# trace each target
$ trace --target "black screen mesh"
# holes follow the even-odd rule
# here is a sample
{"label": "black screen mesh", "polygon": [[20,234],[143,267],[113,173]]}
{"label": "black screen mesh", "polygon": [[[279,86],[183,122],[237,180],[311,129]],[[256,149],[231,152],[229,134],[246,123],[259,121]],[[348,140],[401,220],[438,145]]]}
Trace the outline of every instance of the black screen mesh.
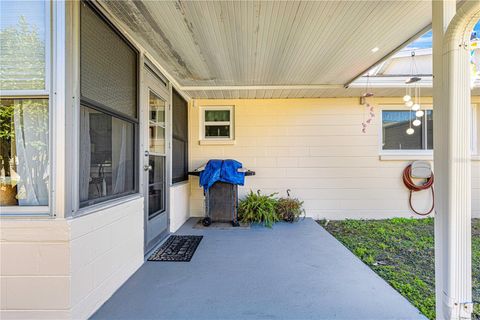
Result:
{"label": "black screen mesh", "polygon": [[86,98],[133,118],[137,117],[136,107],[137,103],[137,52],[127,44],[123,38],[114,31],[89,5],[82,3],[81,8],[80,62],[81,76],[81,94],[83,98]]}
{"label": "black screen mesh", "polygon": [[180,95],[177,91],[173,90],[172,105],[172,179],[173,183],[175,183],[188,180],[188,103]]}

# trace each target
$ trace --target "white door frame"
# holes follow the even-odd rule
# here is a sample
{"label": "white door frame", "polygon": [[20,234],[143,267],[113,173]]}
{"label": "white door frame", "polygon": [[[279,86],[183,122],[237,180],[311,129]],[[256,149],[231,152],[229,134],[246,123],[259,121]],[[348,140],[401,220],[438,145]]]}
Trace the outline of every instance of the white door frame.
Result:
{"label": "white door frame", "polygon": [[[170,217],[170,197],[171,163],[171,141],[170,136],[171,128],[171,116],[170,114],[171,106],[170,84],[162,79],[164,78],[157,74],[151,66],[146,61],[142,66],[143,80],[141,93],[142,95],[141,119],[140,126],[141,136],[140,150],[142,169],[142,188],[144,199],[144,250],[146,255],[169,233]],[[149,155],[149,141],[150,137],[149,130],[149,97],[150,91],[165,101],[165,186],[165,216],[162,214],[148,221],[148,189],[149,181],[148,177]],[[157,234],[152,234],[153,230],[160,227],[165,223],[166,218],[165,229]]]}

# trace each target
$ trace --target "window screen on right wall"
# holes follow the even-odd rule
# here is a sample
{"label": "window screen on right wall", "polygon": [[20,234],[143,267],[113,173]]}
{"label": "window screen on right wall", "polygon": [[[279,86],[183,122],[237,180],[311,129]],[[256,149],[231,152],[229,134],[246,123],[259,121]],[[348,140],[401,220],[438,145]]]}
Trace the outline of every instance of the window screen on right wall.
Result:
{"label": "window screen on right wall", "polygon": [[175,90],[173,90],[172,105],[172,179],[173,184],[188,180],[188,102]]}

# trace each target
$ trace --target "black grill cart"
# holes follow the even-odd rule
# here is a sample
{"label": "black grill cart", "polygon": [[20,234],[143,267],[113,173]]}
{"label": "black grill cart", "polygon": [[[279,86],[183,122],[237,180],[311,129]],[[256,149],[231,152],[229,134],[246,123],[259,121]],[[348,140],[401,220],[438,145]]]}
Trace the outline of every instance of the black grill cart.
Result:
{"label": "black grill cart", "polygon": [[[217,181],[213,185],[210,189],[204,192],[205,198],[204,202],[205,210],[205,216],[202,220],[203,226],[208,226],[213,222],[231,222],[233,226],[239,226],[238,215],[238,185]],[[194,171],[189,172],[189,175],[196,176],[200,176],[202,169],[197,169]],[[255,171],[245,170],[245,176],[251,176],[255,175]]]}

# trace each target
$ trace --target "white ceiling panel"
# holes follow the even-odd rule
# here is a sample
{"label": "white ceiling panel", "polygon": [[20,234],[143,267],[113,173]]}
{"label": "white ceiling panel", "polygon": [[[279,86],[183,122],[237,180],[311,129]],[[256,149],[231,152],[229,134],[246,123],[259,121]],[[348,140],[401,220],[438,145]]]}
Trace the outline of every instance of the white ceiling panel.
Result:
{"label": "white ceiling panel", "polygon": [[[156,1],[101,1],[102,5],[123,22],[155,55],[164,68],[183,86],[230,85],[292,85],[315,84],[344,84],[401,44],[431,22],[431,1],[377,1]],[[370,52],[375,46],[381,49],[375,53]]]}
{"label": "white ceiling panel", "polygon": [[[127,30],[141,43],[192,98],[293,98],[316,97],[352,97],[361,95],[365,90],[356,86],[345,90],[342,86],[374,64],[430,24],[431,20],[431,1],[372,1],[174,1],[115,1],[99,0],[100,4],[120,21]],[[405,90],[401,88],[372,88],[376,96],[402,96]],[[431,89],[423,88],[422,95],[431,95]],[[370,50],[375,47],[380,49],[374,53]],[[242,88],[237,86],[255,86],[252,88]]]}

